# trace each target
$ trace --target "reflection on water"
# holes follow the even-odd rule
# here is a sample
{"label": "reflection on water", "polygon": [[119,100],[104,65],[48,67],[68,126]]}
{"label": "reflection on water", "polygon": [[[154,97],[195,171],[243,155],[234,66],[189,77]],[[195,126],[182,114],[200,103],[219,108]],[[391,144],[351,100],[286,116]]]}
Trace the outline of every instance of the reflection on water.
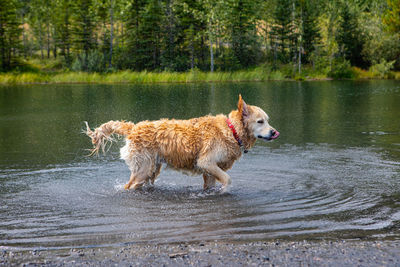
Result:
{"label": "reflection on water", "polygon": [[[340,82],[288,82],[220,84],[164,85],[141,86],[135,85],[73,85],[0,87],[0,244],[7,247],[24,248],[32,247],[113,246],[134,242],[163,242],[209,240],[260,240],[277,238],[400,238],[400,84],[395,81],[379,81],[357,82],[344,81]],[[220,195],[216,192],[202,192],[202,177],[189,176],[167,169],[163,170],[155,186],[136,192],[122,190],[130,173],[118,154],[118,145],[114,145],[109,155],[96,158],[86,157],[90,142],[81,132],[84,119],[94,126],[112,119],[140,120],[166,117],[187,118],[208,114],[227,113],[235,107],[239,92],[248,103],[260,106],[270,114],[271,122],[283,135],[272,143],[259,143],[229,171],[233,184],[229,194]]]}

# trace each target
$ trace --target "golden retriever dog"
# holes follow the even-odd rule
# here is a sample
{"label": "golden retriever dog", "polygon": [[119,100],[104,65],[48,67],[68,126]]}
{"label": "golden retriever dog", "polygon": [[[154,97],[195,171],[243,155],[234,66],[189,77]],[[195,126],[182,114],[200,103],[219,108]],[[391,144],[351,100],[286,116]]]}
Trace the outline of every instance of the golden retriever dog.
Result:
{"label": "golden retriever dog", "polygon": [[237,109],[230,112],[228,116],[222,115],[200,117],[187,120],[163,119],[155,121],[144,121],[136,123],[121,121],[108,121],[92,131],[86,121],[87,129],[86,133],[91,139],[93,145],[92,154],[98,153],[100,149],[104,151],[107,142],[114,140],[110,137],[115,134],[125,137],[126,143],[120,150],[121,158],[125,160],[131,172],[129,182],[123,187],[127,189],[138,189],[146,183],[153,183],[160,172],[161,167],[164,162],[174,169],[188,171],[195,174],[202,174],[204,181],[204,189],[208,189],[216,185],[216,181],[221,183],[223,192],[231,183],[230,177],[226,172],[242,154],[242,148],[244,152],[253,147],[257,139],[270,140],[277,139],[280,133],[268,124],[269,117],[261,108],[246,104],[240,94]]}

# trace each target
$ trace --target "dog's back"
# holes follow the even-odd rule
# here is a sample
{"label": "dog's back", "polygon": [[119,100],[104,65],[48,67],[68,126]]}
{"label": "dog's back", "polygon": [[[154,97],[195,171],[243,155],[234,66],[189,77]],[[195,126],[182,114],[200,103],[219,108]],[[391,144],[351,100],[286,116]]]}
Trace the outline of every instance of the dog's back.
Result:
{"label": "dog's back", "polygon": [[[197,173],[199,171],[195,164],[197,160],[202,154],[213,153],[218,153],[220,145],[225,147],[229,146],[236,147],[235,143],[230,141],[230,132],[226,128],[226,121],[227,117],[222,114],[217,116],[208,116],[186,120],[172,120],[164,119],[156,121],[144,121],[137,124],[132,128],[126,137],[128,149],[130,153],[126,154],[126,147],[122,156],[125,160],[129,157],[145,154],[166,163],[176,169],[183,169]],[[238,157],[240,154],[236,152],[233,156]],[[235,151],[234,148],[229,150]]]}

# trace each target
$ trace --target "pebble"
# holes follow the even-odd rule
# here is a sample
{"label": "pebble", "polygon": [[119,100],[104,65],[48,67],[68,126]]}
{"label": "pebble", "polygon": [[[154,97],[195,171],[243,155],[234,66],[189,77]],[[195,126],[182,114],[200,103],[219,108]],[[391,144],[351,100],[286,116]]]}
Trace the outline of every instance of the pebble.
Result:
{"label": "pebble", "polygon": [[212,242],[203,242],[195,244],[186,243],[182,244],[128,245],[122,248],[74,249],[63,251],[52,250],[46,251],[33,250],[26,252],[16,253],[3,249],[0,254],[0,265],[11,266],[81,266],[202,266],[304,266],[316,265],[337,266],[400,266],[400,241],[381,241],[377,243],[372,241],[326,241],[313,242],[309,241],[293,242],[281,241],[276,241],[224,243]]}

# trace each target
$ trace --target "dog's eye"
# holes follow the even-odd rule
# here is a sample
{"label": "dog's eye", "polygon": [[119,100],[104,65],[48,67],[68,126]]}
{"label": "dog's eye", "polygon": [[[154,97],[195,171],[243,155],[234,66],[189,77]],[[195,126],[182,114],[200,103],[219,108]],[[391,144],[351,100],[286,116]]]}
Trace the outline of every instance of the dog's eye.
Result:
{"label": "dog's eye", "polygon": [[264,120],[258,120],[257,123],[262,124],[264,123]]}

